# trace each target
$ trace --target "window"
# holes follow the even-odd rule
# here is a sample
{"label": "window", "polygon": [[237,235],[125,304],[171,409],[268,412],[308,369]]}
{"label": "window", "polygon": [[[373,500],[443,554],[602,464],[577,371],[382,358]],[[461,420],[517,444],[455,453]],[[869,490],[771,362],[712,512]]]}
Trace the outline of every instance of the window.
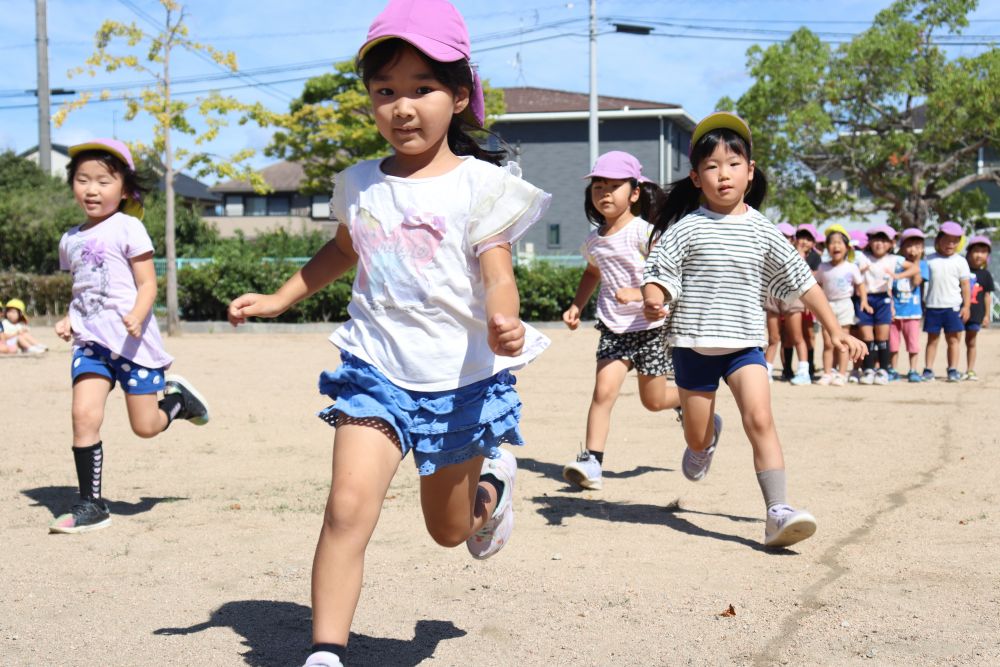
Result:
{"label": "window", "polygon": [[249,216],[263,216],[267,215],[267,197],[261,196],[248,196],[244,198],[244,215]]}
{"label": "window", "polygon": [[313,195],[311,202],[311,217],[315,219],[330,219],[330,197],[327,195]]}
{"label": "window", "polygon": [[242,195],[233,195],[227,194],[224,198],[224,215],[229,216],[244,216],[244,207]]}
{"label": "window", "polygon": [[290,200],[288,196],[284,195],[280,195],[276,196],[269,196],[267,199],[267,215],[274,216],[287,216],[290,212]]}
{"label": "window", "polygon": [[547,245],[551,248],[560,246],[560,225],[557,223],[548,225],[548,234]]}

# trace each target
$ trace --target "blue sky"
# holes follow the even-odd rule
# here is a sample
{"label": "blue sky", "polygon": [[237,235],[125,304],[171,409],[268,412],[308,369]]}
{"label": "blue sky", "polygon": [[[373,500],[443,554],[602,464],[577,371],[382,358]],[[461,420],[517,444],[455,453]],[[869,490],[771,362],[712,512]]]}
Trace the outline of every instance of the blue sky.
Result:
{"label": "blue sky", "polygon": [[[752,83],[745,70],[747,48],[758,38],[779,38],[803,24],[834,39],[863,30],[878,10],[891,4],[886,0],[716,0],[709,2],[690,0],[598,0],[599,31],[610,32],[599,37],[599,91],[604,94],[680,104],[696,119],[711,111],[722,95],[737,97]],[[236,53],[242,71],[271,68],[271,72],[254,74],[250,82],[279,82],[264,86],[235,88],[221,92],[281,110],[301,91],[305,78],[328,71],[330,62],[350,58],[364,39],[368,25],[384,4],[381,0],[361,0],[264,2],[260,0],[188,0],[185,5],[193,38]],[[525,85],[586,92],[590,80],[587,32],[588,0],[455,0],[472,34],[473,58],[494,87]],[[163,16],[158,0],[48,0],[50,87],[69,88],[146,80],[146,76],[133,72],[67,78],[68,69],[82,64],[93,50],[93,34],[105,19],[136,23],[147,31],[153,28],[140,14]],[[23,91],[36,88],[34,0],[0,0],[0,126],[0,148],[19,152],[37,144],[37,109]],[[74,112],[62,128],[53,128],[53,142],[69,144],[112,133],[127,141],[151,141],[150,125],[146,120],[124,121],[122,103],[102,103]],[[247,126],[229,128],[210,149],[223,156],[250,146],[260,151],[268,142],[271,130]],[[1000,34],[1000,3],[984,1],[974,14],[967,35]],[[172,68],[176,77],[201,77],[222,73],[218,68],[196,57],[181,54]],[[180,92],[245,85],[249,80],[233,78],[175,86]],[[653,36],[614,34],[610,21],[654,26]],[[973,55],[985,47],[954,47],[954,54]],[[253,161],[257,167],[272,161],[260,155]],[[54,113],[60,98],[53,98]]]}

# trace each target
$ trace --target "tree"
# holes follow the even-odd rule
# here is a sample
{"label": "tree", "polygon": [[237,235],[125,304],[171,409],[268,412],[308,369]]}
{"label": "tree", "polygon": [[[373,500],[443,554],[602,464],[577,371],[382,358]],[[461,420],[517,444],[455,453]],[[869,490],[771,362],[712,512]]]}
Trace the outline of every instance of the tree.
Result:
{"label": "tree", "polygon": [[[976,0],[898,0],[877,15],[871,27],[835,49],[804,27],[786,41],[766,48],[755,46],[748,50],[748,66],[756,81],[736,103],[724,98],[719,106],[734,109],[748,121],[754,133],[754,157],[773,181],[771,204],[792,222],[816,221],[841,216],[860,216],[885,210],[899,226],[924,228],[930,219],[968,219],[985,213],[986,195],[971,185],[987,181],[1000,183],[1000,167],[976,168],[979,149],[1000,146],[1000,50],[990,49],[978,56],[949,58],[945,47],[968,26],[967,16],[977,5]],[[843,184],[863,189],[864,198]]]}
{"label": "tree", "polygon": [[[275,132],[271,143],[265,150],[265,154],[302,164],[306,177],[301,187],[305,192],[326,193],[330,191],[333,175],[358,161],[388,155],[389,148],[376,129],[369,97],[362,80],[355,71],[352,60],[334,64],[334,71],[310,78],[306,83],[302,95],[291,102],[289,113],[276,116],[274,121],[281,129]],[[488,125],[491,117],[504,113],[503,91],[490,88],[487,82],[483,82]]]}
{"label": "tree", "polygon": [[[215,92],[191,102],[180,99],[173,94],[170,67],[172,58],[178,49],[199,55],[232,72],[239,71],[234,52],[224,52],[190,39],[182,5],[175,0],[159,0],[164,12],[163,28],[155,33],[147,33],[133,22],[127,25],[114,21],[105,21],[95,35],[96,50],[84,65],[69,72],[70,76],[86,73],[94,77],[99,69],[111,72],[128,68],[152,77],[153,85],[134,94],[125,93],[122,97],[127,109],[125,118],[130,121],[141,113],[147,113],[154,122],[154,139],[150,150],[161,158],[165,173],[165,242],[167,265],[167,330],[170,335],[179,334],[176,260],[174,177],[177,170],[195,170],[200,177],[212,174],[218,177],[249,181],[258,192],[266,192],[268,188],[262,177],[244,164],[256,151],[247,148],[224,160],[204,150],[174,149],[173,132],[190,136],[199,149],[213,141],[227,124],[227,114],[240,113],[239,124],[254,121],[265,126],[272,115],[260,104],[248,105]],[[62,107],[55,117],[56,126],[60,126],[71,112],[86,105],[92,95],[86,93]],[[116,38],[123,39],[134,53],[115,55],[108,48]],[[203,128],[198,130],[188,117],[192,108],[200,115]],[[110,94],[104,90],[100,98],[109,100]],[[138,144],[134,153],[148,149]]]}

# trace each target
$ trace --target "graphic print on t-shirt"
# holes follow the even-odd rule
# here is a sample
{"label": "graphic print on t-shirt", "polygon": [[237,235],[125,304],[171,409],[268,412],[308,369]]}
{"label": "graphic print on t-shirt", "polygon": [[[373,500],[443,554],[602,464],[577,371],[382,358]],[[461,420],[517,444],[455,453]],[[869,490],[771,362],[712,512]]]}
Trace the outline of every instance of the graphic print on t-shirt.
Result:
{"label": "graphic print on t-shirt", "polygon": [[77,310],[84,319],[90,320],[103,310],[109,294],[110,271],[105,261],[106,248],[104,243],[97,238],[79,239],[69,247],[70,265],[73,269],[73,282],[82,287],[83,299],[73,299],[71,306]]}
{"label": "graphic print on t-shirt", "polygon": [[373,300],[384,305],[412,305],[424,303],[431,290],[431,286],[424,270],[433,259],[446,231],[446,222],[442,216],[410,210],[405,211],[402,221],[387,234],[380,222],[363,207],[352,225],[352,236],[359,258],[359,287],[363,290],[370,290]]}

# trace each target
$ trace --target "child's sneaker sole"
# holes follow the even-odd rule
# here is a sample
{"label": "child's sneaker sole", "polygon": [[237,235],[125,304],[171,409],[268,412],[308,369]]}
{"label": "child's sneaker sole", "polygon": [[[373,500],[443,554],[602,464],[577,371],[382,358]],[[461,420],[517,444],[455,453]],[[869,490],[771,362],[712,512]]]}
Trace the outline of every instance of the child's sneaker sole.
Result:
{"label": "child's sneaker sole", "polygon": [[602,478],[593,479],[589,477],[587,472],[579,465],[579,461],[565,465],[562,472],[563,479],[568,483],[577,487],[589,490],[602,490],[603,484]]}
{"label": "child's sneaker sole", "polygon": [[[164,393],[166,394],[187,392],[200,403],[204,410],[204,415],[191,418],[187,420],[196,425],[206,425],[210,420],[210,413],[208,404],[204,397],[195,389],[193,385],[180,375],[170,375],[165,378],[165,388]],[[182,386],[183,391],[168,386],[172,384]]]}
{"label": "child's sneaker sole", "polygon": [[799,511],[796,515],[784,523],[769,539],[765,536],[764,545],[768,547],[786,547],[797,543],[810,537],[816,532],[817,526],[815,518],[809,512]]}

